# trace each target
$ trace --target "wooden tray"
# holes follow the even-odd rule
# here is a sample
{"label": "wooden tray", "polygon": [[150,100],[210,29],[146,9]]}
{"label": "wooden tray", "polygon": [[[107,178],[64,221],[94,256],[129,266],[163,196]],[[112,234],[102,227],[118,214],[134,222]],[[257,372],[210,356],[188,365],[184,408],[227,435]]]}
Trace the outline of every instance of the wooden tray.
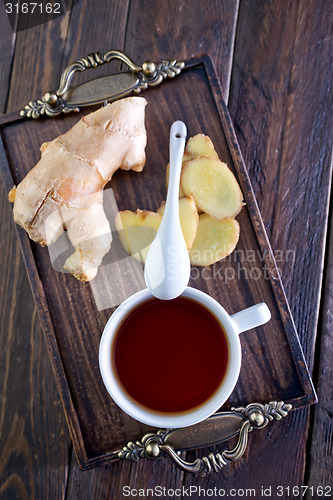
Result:
{"label": "wooden tray", "polygon": [[[294,409],[313,403],[316,397],[277,269],[233,128],[212,63],[208,57],[189,61],[179,76],[143,93],[148,102],[146,110],[146,126],[148,135],[147,160],[144,171],[140,174],[120,171],[115,174],[111,183],[119,209],[157,209],[166,196],[165,179],[165,167],[168,161],[168,140],[170,124],[177,118],[187,123],[189,137],[198,133],[205,133],[211,137],[221,159],[227,163],[237,176],[244,194],[246,205],[237,217],[241,230],[237,251],[229,258],[208,268],[193,268],[190,285],[205,291],[221,303],[230,314],[262,301],[267,303],[272,313],[272,319],[267,325],[245,333],[241,337],[243,360],[239,381],[225,408],[256,402],[279,400],[291,403]],[[117,451],[130,440],[140,439],[149,428],[129,417],[114,404],[103,385],[98,368],[98,347],[103,328],[114,309],[97,310],[90,285],[77,281],[70,275],[55,271],[51,265],[48,250],[29,240],[25,232],[17,226],[18,233],[26,266],[71,435],[79,464],[82,469],[117,460]],[[18,112],[0,117],[0,128],[4,148],[1,157],[1,167],[7,191],[18,184],[39,159],[41,143],[51,140],[71,127],[83,113],[37,120],[21,119]],[[114,293],[105,279],[105,295]],[[133,369],[140,369],[141,360],[133,359]]]}

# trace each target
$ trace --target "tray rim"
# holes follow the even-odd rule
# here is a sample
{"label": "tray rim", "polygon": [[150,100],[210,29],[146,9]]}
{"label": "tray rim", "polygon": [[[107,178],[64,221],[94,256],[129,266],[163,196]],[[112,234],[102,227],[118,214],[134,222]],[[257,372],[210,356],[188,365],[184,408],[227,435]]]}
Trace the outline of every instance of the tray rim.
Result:
{"label": "tray rim", "polygon": [[[88,458],[79,420],[75,408],[72,395],[67,380],[65,370],[52,321],[43,284],[40,278],[28,236],[24,229],[15,224],[15,228],[17,232],[22,254],[33,296],[46,340],[46,344],[68,427],[79,466],[83,471],[119,460],[117,450]],[[263,255],[265,263],[268,269],[277,271],[276,263],[261,215],[228,109],[223,98],[222,89],[213,62],[207,54],[189,59],[185,63],[183,73],[203,67],[211,89],[219,118],[228,144],[229,149],[242,190],[246,192],[246,201],[249,213],[259,247]],[[294,361],[299,379],[304,395],[288,400],[294,410],[316,403],[317,397],[306,362],[282,282],[279,274],[277,279],[273,279],[270,272],[270,282],[288,341],[292,357]],[[0,168],[6,189],[10,189],[14,183],[1,132],[5,126],[28,118],[20,116],[20,110],[0,115]],[[51,118],[38,118],[42,120]]]}

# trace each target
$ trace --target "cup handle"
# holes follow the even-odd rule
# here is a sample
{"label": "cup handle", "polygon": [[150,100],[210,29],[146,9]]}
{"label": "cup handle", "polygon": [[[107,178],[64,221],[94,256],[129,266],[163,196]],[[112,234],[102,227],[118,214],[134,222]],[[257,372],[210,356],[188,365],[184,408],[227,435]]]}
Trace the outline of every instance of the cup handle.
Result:
{"label": "cup handle", "polygon": [[266,323],[271,319],[271,313],[266,303],[261,303],[243,310],[231,316],[232,321],[234,324],[235,329],[237,334],[239,334],[250,329],[257,327]]}

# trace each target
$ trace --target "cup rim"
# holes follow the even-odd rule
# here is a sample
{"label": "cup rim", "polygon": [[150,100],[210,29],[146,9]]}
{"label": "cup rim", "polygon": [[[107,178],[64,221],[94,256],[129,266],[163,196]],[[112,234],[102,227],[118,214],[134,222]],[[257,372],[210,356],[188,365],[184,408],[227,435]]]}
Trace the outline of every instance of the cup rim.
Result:
{"label": "cup rim", "polygon": [[126,318],[130,312],[140,304],[154,297],[148,289],[141,290],[124,301],[113,313],[106,324],[101,338],[99,352],[99,365],[101,374],[105,387],[116,404],[128,415],[141,422],[155,427],[174,428],[186,427],[198,423],[207,418],[218,410],[230,396],[237,382],[241,366],[241,344],[231,318],[222,306],[214,299],[204,292],[188,286],[181,296],[192,299],[207,308],[223,326],[228,344],[229,349],[228,362],[226,372],[219,386],[209,398],[197,407],[179,412],[162,412],[153,410],[139,403],[130,396],[122,386],[111,363],[111,351],[116,333],[122,320]]}

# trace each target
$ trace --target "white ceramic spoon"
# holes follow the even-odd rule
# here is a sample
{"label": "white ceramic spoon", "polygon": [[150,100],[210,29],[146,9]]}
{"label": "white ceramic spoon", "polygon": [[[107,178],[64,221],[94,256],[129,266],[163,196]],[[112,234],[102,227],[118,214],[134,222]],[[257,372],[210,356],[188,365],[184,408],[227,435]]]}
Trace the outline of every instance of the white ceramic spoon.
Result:
{"label": "white ceramic spoon", "polygon": [[186,127],[184,123],[180,121],[176,121],[171,125],[169,152],[170,158],[169,179],[169,183],[164,214],[161,223],[147,255],[144,273],[145,282],[151,293],[156,297],[163,300],[169,300],[178,297],[185,289],[188,283],[190,275],[190,264],[189,255],[183,235],[180,223],[179,214],[179,188],[180,178],[186,135]]}

